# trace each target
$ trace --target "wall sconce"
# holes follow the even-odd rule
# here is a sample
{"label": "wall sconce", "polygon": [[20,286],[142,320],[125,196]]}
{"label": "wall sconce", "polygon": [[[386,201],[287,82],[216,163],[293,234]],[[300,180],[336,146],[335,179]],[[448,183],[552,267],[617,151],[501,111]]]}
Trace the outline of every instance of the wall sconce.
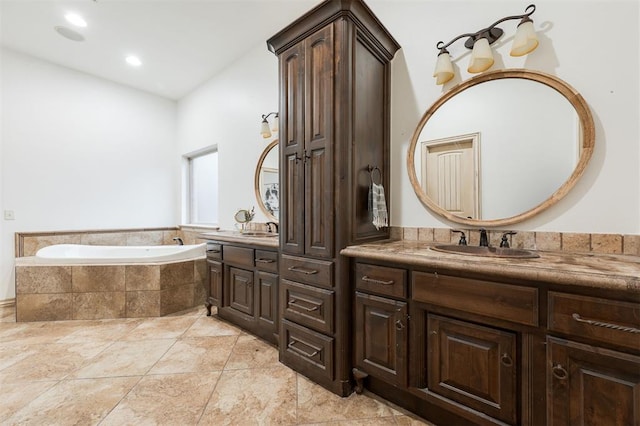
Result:
{"label": "wall sconce", "polygon": [[510,55],[516,57],[528,54],[538,46],[538,41],[533,26],[533,21],[528,17],[536,11],[536,6],[532,4],[525,9],[526,14],[505,17],[485,28],[474,33],[468,33],[459,35],[446,44],[442,41],[438,42],[436,46],[439,52],[433,76],[436,77],[436,84],[440,85],[446,83],[454,77],[454,71],[449,52],[446,48],[461,38],[468,37],[464,44],[468,49],[472,49],[471,59],[467,71],[471,73],[479,73],[486,70],[492,66],[494,61],[490,45],[503,35],[504,31],[496,26],[501,23],[508,20],[520,19],[514,39]]}
{"label": "wall sconce", "polygon": [[[279,126],[278,112],[271,112],[265,115],[262,115],[261,132],[262,137],[266,139],[271,137],[273,132],[278,132]],[[275,114],[272,127],[270,129],[268,120],[266,119],[270,116]]]}

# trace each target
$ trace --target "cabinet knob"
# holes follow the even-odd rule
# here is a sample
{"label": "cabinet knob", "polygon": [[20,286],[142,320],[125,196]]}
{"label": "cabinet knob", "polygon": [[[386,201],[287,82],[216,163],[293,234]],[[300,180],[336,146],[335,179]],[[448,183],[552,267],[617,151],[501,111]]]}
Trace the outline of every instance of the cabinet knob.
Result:
{"label": "cabinet knob", "polygon": [[403,330],[405,327],[405,326],[401,320],[397,320],[395,323],[395,328],[399,331]]}
{"label": "cabinet knob", "polygon": [[509,354],[505,353],[501,355],[501,363],[506,367],[510,367],[513,365],[513,361]]}
{"label": "cabinet knob", "polygon": [[560,364],[556,364],[552,369],[552,373],[554,377],[560,380],[564,380],[568,378],[568,373],[565,368],[563,368]]}

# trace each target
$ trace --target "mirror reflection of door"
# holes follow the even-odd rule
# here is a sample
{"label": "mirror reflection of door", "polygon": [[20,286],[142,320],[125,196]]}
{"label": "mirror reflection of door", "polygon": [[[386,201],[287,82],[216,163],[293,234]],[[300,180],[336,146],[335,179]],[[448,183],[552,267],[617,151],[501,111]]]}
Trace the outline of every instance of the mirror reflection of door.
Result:
{"label": "mirror reflection of door", "polygon": [[439,206],[457,216],[474,219],[481,219],[479,184],[479,163],[478,159],[479,141],[479,133],[469,134],[422,142],[422,188],[432,200],[436,200]]}

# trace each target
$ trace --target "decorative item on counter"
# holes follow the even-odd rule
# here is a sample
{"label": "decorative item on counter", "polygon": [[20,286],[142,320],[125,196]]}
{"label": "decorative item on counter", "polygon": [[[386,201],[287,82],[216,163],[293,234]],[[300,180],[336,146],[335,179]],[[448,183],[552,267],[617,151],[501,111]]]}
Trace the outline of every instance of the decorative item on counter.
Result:
{"label": "decorative item on counter", "polygon": [[[369,210],[372,216],[372,222],[378,231],[382,227],[389,227],[388,219],[388,215],[384,190],[382,183],[382,171],[376,166],[368,166],[368,170],[370,174],[369,203]],[[380,184],[375,183],[374,178],[374,173],[378,172]]]}
{"label": "decorative item on counter", "polygon": [[[255,215],[255,206],[251,210],[245,209],[239,209],[234,216],[235,221],[239,223],[236,224],[236,228],[242,232],[246,231],[245,230],[245,224],[252,221]],[[237,225],[240,224],[240,227]]]}

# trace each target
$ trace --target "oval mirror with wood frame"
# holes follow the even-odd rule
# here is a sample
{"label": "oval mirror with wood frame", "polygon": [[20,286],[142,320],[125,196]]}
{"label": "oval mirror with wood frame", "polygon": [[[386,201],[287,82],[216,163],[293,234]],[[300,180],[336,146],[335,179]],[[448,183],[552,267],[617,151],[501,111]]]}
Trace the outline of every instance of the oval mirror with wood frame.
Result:
{"label": "oval mirror with wood frame", "polygon": [[463,82],[441,96],[424,114],[413,135],[408,149],[407,166],[410,181],[418,198],[428,208],[445,219],[460,224],[486,227],[513,224],[530,218],[550,207],[567,194],[584,172],[593,152],[595,137],[593,118],[586,102],[570,85],[556,77],[537,71],[514,69],[488,72]]}
{"label": "oval mirror with wood frame", "polygon": [[279,222],[279,159],[278,140],[273,140],[265,149],[261,155],[257,163],[254,181],[255,185],[255,193],[258,205],[268,219],[275,222]]}

